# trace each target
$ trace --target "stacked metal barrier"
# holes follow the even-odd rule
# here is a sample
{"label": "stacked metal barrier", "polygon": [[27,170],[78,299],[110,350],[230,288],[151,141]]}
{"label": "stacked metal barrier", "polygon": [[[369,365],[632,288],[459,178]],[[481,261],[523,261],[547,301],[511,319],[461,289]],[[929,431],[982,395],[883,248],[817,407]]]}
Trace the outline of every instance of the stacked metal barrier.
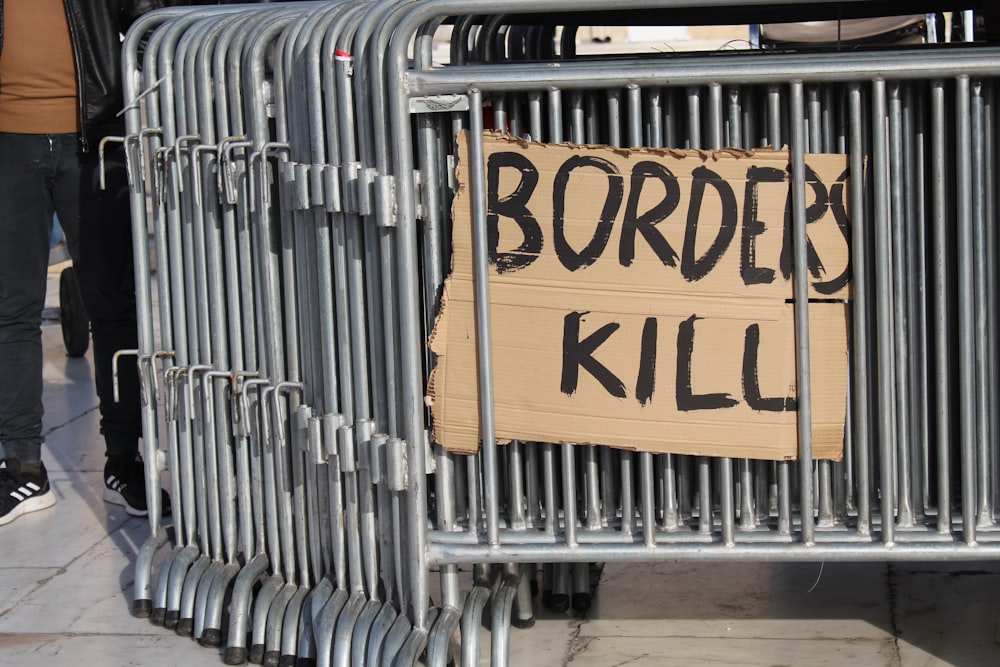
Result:
{"label": "stacked metal barrier", "polygon": [[[157,494],[150,495],[151,535],[136,564],[135,612],[210,646],[225,645],[226,663],[413,664],[447,664],[453,635],[460,636],[462,665],[479,664],[479,628],[485,613],[492,628],[492,664],[506,664],[510,625],[532,622],[531,584],[540,567],[548,604],[558,610],[589,605],[591,562],[686,560],[986,560],[1000,555],[995,519],[997,475],[996,94],[1000,49],[989,47],[842,53],[731,53],[680,57],[573,57],[573,28],[532,24],[532,16],[600,11],[596,2],[427,0],[418,3],[333,1],[155,11],[139,20],[125,40],[127,146],[131,164],[147,476],[151,489],[170,471],[173,529],[163,527]],[[793,164],[807,152],[845,153],[851,160],[851,193],[853,289],[848,423],[843,462],[813,461],[807,391],[800,395],[799,461],[776,462],[633,452],[603,447],[514,442],[498,447],[492,425],[489,309],[476,297],[483,449],[475,456],[456,455],[431,442],[424,392],[433,361],[425,346],[449,263],[455,133],[470,129],[474,164],[489,126],[540,142],[710,149],[790,146]],[[796,179],[792,238],[805,266],[805,209],[802,181]],[[450,65],[432,66],[432,37],[446,19],[453,31]],[[622,0],[615,11],[689,9],[718,3]],[[481,226],[487,209],[482,177],[473,169],[469,189],[473,220]],[[808,350],[808,314],[797,308],[797,347]],[[485,286],[486,247],[479,243],[476,279]],[[809,364],[798,366],[799,387],[809,387]],[[475,567],[473,584],[459,578],[459,565]],[[796,287],[796,303],[805,304],[805,275]]]}

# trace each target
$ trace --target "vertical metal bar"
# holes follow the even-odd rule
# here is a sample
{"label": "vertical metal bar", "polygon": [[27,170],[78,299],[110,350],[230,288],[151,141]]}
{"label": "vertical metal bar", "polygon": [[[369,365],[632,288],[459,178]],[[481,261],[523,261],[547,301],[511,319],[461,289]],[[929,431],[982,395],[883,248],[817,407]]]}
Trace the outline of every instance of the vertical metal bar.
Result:
{"label": "vertical metal bar", "polygon": [[607,136],[605,141],[609,146],[619,147],[623,145],[622,133],[621,110],[621,92],[617,89],[607,90]]}
{"label": "vertical metal bar", "polygon": [[559,507],[558,500],[558,488],[555,458],[555,446],[551,443],[541,443],[544,501],[545,523],[544,528],[547,535],[555,535],[557,531]]}
{"label": "vertical metal bar", "polygon": [[702,147],[701,134],[701,93],[699,88],[694,86],[686,88],[687,108],[687,136],[684,143],[684,147],[697,149]]}
{"label": "vertical metal bar", "polygon": [[[985,283],[988,287],[988,311],[987,328],[989,381],[988,385],[989,403],[994,405],[1000,396],[1000,355],[997,342],[1000,337],[998,326],[1000,303],[998,291],[996,287],[998,279],[997,265],[998,257],[997,211],[996,162],[997,153],[996,96],[996,79],[983,80],[985,97],[984,110],[984,131],[983,150],[984,154],[985,242],[988,251]],[[993,506],[1000,502],[1000,457],[993,455],[990,459],[990,489]],[[995,410],[989,410],[990,451],[996,452],[1000,427],[1000,417]]]}
{"label": "vertical metal bar", "polygon": [[905,168],[903,162],[902,102],[899,81],[888,82],[889,108],[889,195],[891,266],[891,288],[895,373],[895,391],[897,486],[898,491],[897,522],[898,527],[912,527],[913,521],[912,492],[909,473],[911,456],[910,388],[910,354],[908,340],[908,323],[910,315],[907,305],[907,287],[910,280],[906,246],[911,237],[905,228],[907,211],[905,205]]}
{"label": "vertical metal bar", "polygon": [[635,499],[634,476],[634,454],[630,451],[619,451],[620,461],[620,482],[621,532],[626,535],[632,535],[635,531]]}
{"label": "vertical metal bar", "polygon": [[642,508],[641,513],[643,533],[643,542],[646,547],[654,547],[656,543],[656,525],[654,503],[654,487],[653,454],[649,452],[640,452],[640,465]]}
{"label": "vertical metal bar", "polygon": [[548,90],[548,106],[549,130],[548,143],[563,143],[562,98],[561,91],[555,87]]}
{"label": "vertical metal bar", "polygon": [[[777,529],[780,534],[789,535],[792,529],[790,466],[788,462],[783,461],[776,464],[776,477],[773,488],[769,490],[768,505],[771,501],[770,495],[774,497],[777,513]],[[766,88],[766,119],[764,135],[761,144],[772,148],[776,150],[782,148],[782,135],[781,131],[782,121],[782,88],[776,84],[769,84]]]}
{"label": "vertical metal bar", "polygon": [[627,129],[628,134],[627,147],[639,147],[643,146],[642,106],[642,90],[637,85],[631,84],[626,89],[627,101],[626,99]]}
{"label": "vertical metal bar", "polygon": [[952,412],[949,405],[951,376],[949,360],[951,351],[950,314],[950,254],[948,246],[946,135],[945,83],[939,80],[931,82],[930,95],[931,127],[930,132],[930,170],[932,246],[931,253],[934,357],[933,376],[935,391],[935,422],[937,506],[937,531],[945,535],[951,531],[951,468]]}
{"label": "vertical metal bar", "polygon": [[968,546],[976,543],[976,431],[975,394],[976,390],[974,268],[972,155],[970,117],[970,80],[964,74],[956,79],[955,129],[956,133],[956,179],[958,290],[958,363],[962,476],[962,499],[963,539]]}
{"label": "vertical metal bar", "polygon": [[662,528],[666,530],[672,530],[680,526],[680,509],[678,504],[677,463],[677,457],[672,454],[657,455],[661,465],[663,499],[661,504],[662,520]]}
{"label": "vertical metal bar", "polygon": [[565,544],[572,546],[577,545],[577,518],[575,472],[575,445],[567,444],[561,447],[562,461],[563,503]]}
{"label": "vertical metal bar", "polygon": [[971,145],[978,148],[971,153],[972,185],[972,211],[974,260],[974,336],[977,362],[975,379],[977,464],[977,526],[986,527],[993,525],[990,473],[993,454],[990,427],[990,370],[991,348],[997,343],[987,338],[987,329],[989,309],[989,294],[996,286],[987,282],[988,249],[987,240],[985,162],[985,123],[982,81],[971,81],[970,125]]}
{"label": "vertical metal bar", "polygon": [[646,143],[649,147],[658,148],[665,146],[664,142],[663,117],[664,110],[661,106],[661,101],[662,89],[654,88],[647,91],[647,107],[646,124],[647,128],[646,139]]}
{"label": "vertical metal bar", "polygon": [[713,514],[711,491],[711,460],[707,457],[697,457],[698,483],[699,513],[698,532],[706,534],[711,533],[713,525]]}
{"label": "vertical metal bar", "polygon": [[586,525],[587,530],[599,530],[602,526],[600,486],[600,467],[598,463],[598,456],[597,447],[587,446],[582,449],[584,480],[584,489]]}
{"label": "vertical metal bar", "polygon": [[708,109],[708,131],[707,148],[711,150],[719,150],[723,148],[724,125],[723,120],[723,102],[721,85],[712,83],[708,87],[709,94]]}
{"label": "vertical metal bar", "polygon": [[807,239],[805,209],[805,124],[803,86],[801,82],[792,82],[791,87],[791,126],[792,196],[794,260],[794,284],[797,394],[798,416],[798,451],[800,475],[800,503],[802,542],[808,545],[814,544],[813,491],[813,469],[809,319],[808,306]]}
{"label": "vertical metal bar", "polygon": [[767,113],[767,129],[762,143],[774,149],[780,149],[782,145],[781,130],[781,90],[779,86],[775,84],[769,84],[766,89]]}
{"label": "vertical metal bar", "polygon": [[508,445],[509,463],[509,487],[508,510],[510,528],[514,530],[524,530],[527,526],[525,507],[524,468],[524,443],[517,441],[513,441]]}
{"label": "vertical metal bar", "polygon": [[542,95],[537,91],[531,91],[528,95],[529,139],[539,141],[543,139],[542,128]]}
{"label": "vertical metal bar", "polygon": [[[723,457],[717,459],[719,474],[719,489],[723,542],[728,545],[734,543],[735,505],[732,466],[732,459]],[[708,87],[709,94],[708,115],[708,148],[712,150],[720,150],[723,146],[724,127],[723,118],[723,101],[722,90],[719,84],[711,83]]]}
{"label": "vertical metal bar", "polygon": [[616,501],[617,497],[616,471],[617,451],[609,447],[599,447],[600,489],[601,498],[605,500],[602,504],[602,522],[608,526],[612,525],[617,517],[618,505]]}
{"label": "vertical metal bar", "polygon": [[482,442],[483,477],[486,519],[487,540],[490,545],[499,546],[499,511],[497,503],[499,497],[497,447],[495,435],[491,332],[489,302],[488,268],[486,262],[486,250],[487,246],[485,221],[486,189],[483,171],[484,159],[481,137],[483,132],[482,117],[482,95],[478,89],[471,89],[470,94],[470,164],[475,166],[469,168],[470,188],[470,202],[473,228],[476,314],[478,348],[477,353],[479,365],[480,427]]}
{"label": "vertical metal bar", "polygon": [[894,410],[892,355],[890,276],[888,268],[891,264],[889,229],[889,177],[886,157],[889,153],[887,130],[886,87],[884,79],[876,79],[872,85],[872,163],[874,194],[875,260],[878,374],[880,387],[878,404],[880,416],[879,433],[880,450],[882,542],[887,545],[894,544],[896,494],[893,471],[893,454],[896,442],[896,431],[892,416]]}
{"label": "vertical metal bar", "polygon": [[930,440],[928,354],[928,334],[929,328],[928,309],[927,246],[928,230],[926,208],[925,176],[927,172],[925,153],[927,125],[924,113],[925,103],[923,82],[908,82],[905,89],[904,106],[904,123],[906,142],[904,149],[904,163],[907,167],[907,209],[912,217],[913,238],[909,245],[909,257],[911,288],[909,292],[910,325],[909,332],[911,343],[913,369],[911,375],[913,418],[912,424],[914,460],[912,466],[915,521],[922,522],[929,504],[929,456]]}
{"label": "vertical metal bar", "polygon": [[743,136],[741,89],[737,86],[728,86],[726,90],[728,118],[728,136],[727,145],[733,147],[744,147]]}
{"label": "vertical metal bar", "polygon": [[854,83],[848,85],[850,162],[850,201],[852,229],[853,310],[853,390],[853,440],[855,447],[857,490],[857,531],[863,535],[871,534],[871,494],[869,401],[868,397],[869,377],[868,303],[869,289],[866,235],[864,231],[867,227],[864,202],[864,158],[862,112],[862,97],[860,84]]}
{"label": "vertical metal bar", "polygon": [[740,530],[751,530],[756,527],[756,522],[757,516],[754,507],[754,494],[755,486],[753,473],[750,460],[741,458],[738,462],[739,485],[740,495]]}
{"label": "vertical metal bar", "polygon": [[600,103],[602,99],[599,91],[589,91],[584,94],[584,119],[583,117],[584,136],[586,143],[593,144],[605,143],[609,142],[605,138],[606,131],[604,127],[601,123]]}
{"label": "vertical metal bar", "polygon": [[678,90],[668,88],[663,90],[664,101],[663,106],[663,140],[661,145],[665,147],[682,147],[677,128],[680,117],[677,100],[679,92]]}
{"label": "vertical metal bar", "polygon": [[585,127],[584,94],[579,90],[572,90],[569,95],[570,141],[577,144],[582,144],[587,142]]}

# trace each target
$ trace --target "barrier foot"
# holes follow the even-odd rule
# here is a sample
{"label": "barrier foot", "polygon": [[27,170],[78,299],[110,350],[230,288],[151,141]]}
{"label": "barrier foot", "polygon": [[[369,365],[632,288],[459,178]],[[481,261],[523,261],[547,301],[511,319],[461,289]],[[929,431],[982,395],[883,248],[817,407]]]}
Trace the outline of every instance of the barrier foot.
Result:
{"label": "barrier foot", "polygon": [[364,606],[361,613],[356,621],[352,639],[352,665],[360,665],[365,664],[365,657],[367,653],[367,647],[371,637],[372,625],[383,604],[377,600],[369,600]]}
{"label": "barrier foot", "polygon": [[299,638],[299,633],[305,631],[300,628],[300,621],[304,604],[310,591],[309,587],[300,587],[292,597],[286,607],[283,619],[282,631],[280,640],[279,659],[278,663],[280,667],[294,667],[296,661]]}
{"label": "barrier foot", "polygon": [[428,638],[427,632],[416,628],[411,631],[394,659],[392,663],[392,667],[411,667],[417,663],[417,660],[423,651],[427,644]]}
{"label": "barrier foot", "polygon": [[164,623],[164,627],[174,630],[181,636],[189,636],[193,635],[195,609],[198,586],[202,577],[212,562],[207,555],[201,555],[188,570],[184,578],[179,608],[175,610],[168,609]]}
{"label": "barrier foot", "polygon": [[252,639],[248,658],[251,663],[261,664],[264,658],[269,609],[274,599],[284,586],[284,579],[279,575],[272,575],[261,588],[255,601],[252,620]]}
{"label": "barrier foot", "polygon": [[265,649],[265,644],[255,644],[250,647],[248,657],[249,662],[253,664],[262,664],[264,659]]}
{"label": "barrier foot", "polygon": [[391,603],[385,601],[382,605],[372,624],[367,644],[367,659],[365,664],[372,665],[378,664],[378,657],[381,651],[384,639],[390,629],[396,618],[397,612]]}
{"label": "barrier foot", "polygon": [[512,610],[514,600],[516,596],[519,583],[516,576],[508,576],[493,597],[491,608],[491,665],[509,665],[509,644]]}
{"label": "barrier foot", "polygon": [[194,619],[190,618],[178,619],[179,612],[171,612],[175,615],[170,621],[170,626],[165,619],[165,624],[168,629],[172,625],[177,635],[185,637],[191,637],[194,633]]}
{"label": "barrier foot", "polygon": [[248,653],[246,648],[250,611],[251,597],[253,588],[268,567],[269,559],[265,554],[257,554],[237,575],[233,588],[230,604],[230,615],[228,639],[229,645],[224,654],[224,662],[228,665],[241,665],[247,663]]}
{"label": "barrier foot", "polygon": [[[162,611],[158,608],[153,610],[157,617],[153,619],[156,624],[175,629],[179,618],[179,611],[183,606],[184,587],[189,569],[200,557],[200,550],[196,547],[190,545],[183,548],[173,560],[169,570],[166,574],[166,585],[162,602],[163,606]],[[166,626],[168,615],[170,619],[170,625]]]}
{"label": "barrier foot", "polygon": [[482,619],[483,610],[491,595],[490,589],[482,586],[476,586],[466,599],[463,609],[461,623],[462,653],[461,667],[478,667],[480,658],[480,641],[479,630]]}
{"label": "barrier foot", "polygon": [[411,628],[411,624],[404,614],[400,613],[396,618],[389,630],[383,642],[380,660],[375,664],[384,665],[391,665],[406,639],[409,635]]}
{"label": "barrier foot", "polygon": [[281,639],[286,608],[299,588],[293,584],[288,583],[281,590],[272,602],[267,614],[267,630],[265,636],[265,649],[261,663],[267,667],[277,667],[281,654]]}
{"label": "barrier foot", "polygon": [[448,607],[440,611],[436,624],[432,626],[427,645],[427,667],[447,667],[450,650],[450,640],[461,620],[462,614],[458,608]]}
{"label": "barrier foot", "polygon": [[532,627],[535,623],[535,619],[533,611],[531,584],[534,580],[533,571],[534,567],[526,565],[514,566],[519,568],[519,583],[515,600],[514,605],[515,612],[512,619],[512,626],[523,629]]}
{"label": "barrier foot", "polygon": [[153,625],[162,626],[164,621],[167,605],[170,578],[170,574],[179,558],[184,554],[184,548],[177,544],[161,565],[158,577],[157,587],[155,593],[155,599],[150,616],[150,621]]}
{"label": "barrier foot", "polygon": [[348,593],[343,590],[335,590],[314,620],[314,635],[316,646],[317,667],[330,667],[332,659],[335,629],[340,614],[348,599]]}
{"label": "barrier foot", "polygon": [[200,645],[207,648],[216,648],[222,645],[222,633],[221,629],[209,628],[211,629],[204,629],[199,640]]}
{"label": "barrier foot", "polygon": [[235,666],[246,664],[248,661],[249,650],[245,647],[239,646],[230,646],[225,649],[223,661],[226,665]]}
{"label": "barrier foot", "polygon": [[363,594],[355,593],[341,612],[336,627],[333,648],[333,659],[332,666],[337,667],[349,667],[351,655],[351,643],[357,620],[361,613],[367,600]]}
{"label": "barrier foot", "polygon": [[168,533],[163,527],[155,534],[150,536],[143,544],[138,553],[135,566],[134,597],[132,608],[134,615],[139,618],[149,618],[152,610],[152,592],[151,588],[152,562],[156,552],[168,541]]}
{"label": "barrier foot", "polygon": [[212,587],[209,595],[204,617],[204,625],[199,642],[201,646],[208,648],[218,648],[222,642],[222,621],[223,609],[230,585],[240,569],[239,565],[235,563],[229,563],[223,567],[212,583]]}
{"label": "barrier foot", "polygon": [[135,600],[133,604],[132,611],[133,615],[138,618],[152,618],[152,600],[144,599]]}

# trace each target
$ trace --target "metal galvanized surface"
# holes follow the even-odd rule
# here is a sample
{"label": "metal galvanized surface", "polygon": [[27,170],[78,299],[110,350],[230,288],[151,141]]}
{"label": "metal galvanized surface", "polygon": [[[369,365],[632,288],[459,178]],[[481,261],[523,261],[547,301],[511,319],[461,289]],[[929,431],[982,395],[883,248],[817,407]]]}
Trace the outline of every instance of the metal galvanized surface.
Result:
{"label": "metal galvanized surface", "polygon": [[[318,664],[413,664],[426,648],[429,663],[446,664],[453,632],[461,636],[463,665],[479,663],[478,626],[488,604],[494,664],[507,664],[510,625],[530,622],[536,573],[550,605],[589,604],[589,562],[985,560],[1000,554],[995,524],[997,359],[995,80],[1000,71],[1000,50],[990,47],[830,53],[719,53],[674,57],[572,57],[552,26],[507,26],[502,14],[594,11],[591,2],[340,2],[163,10],[140,19],[125,41],[127,143],[131,164],[147,476],[152,489],[162,467],[172,473],[173,530],[167,533],[155,493],[150,499],[150,537],[136,566],[136,611],[214,647],[226,640],[225,662],[316,660]],[[537,142],[709,150],[789,147],[793,266],[808,266],[806,153],[845,154],[850,170],[851,262],[849,409],[842,461],[813,460],[807,271],[793,272],[798,396],[798,459],[793,462],[694,456],[542,442],[498,444],[495,429],[483,132],[494,129]],[[466,174],[474,248],[475,301],[480,451],[459,456],[432,441],[425,385],[436,360],[426,347],[450,267],[457,132],[471,136]],[[451,65],[432,66],[432,38],[447,18],[452,28]],[[475,566],[475,587],[463,591],[457,566]],[[655,10],[662,2],[632,0],[615,10]],[[169,544],[154,584],[153,557]],[[686,7],[712,9],[728,2],[689,2]],[[158,279],[150,280],[149,230]],[[431,592],[430,569],[438,570],[441,590]]]}

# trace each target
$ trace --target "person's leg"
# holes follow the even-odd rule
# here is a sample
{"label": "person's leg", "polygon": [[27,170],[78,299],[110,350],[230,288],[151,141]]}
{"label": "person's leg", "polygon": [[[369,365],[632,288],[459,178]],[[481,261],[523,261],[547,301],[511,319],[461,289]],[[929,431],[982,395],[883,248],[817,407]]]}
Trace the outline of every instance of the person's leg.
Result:
{"label": "person's leg", "polygon": [[52,213],[52,206],[46,184],[52,167],[48,141],[42,136],[0,133],[0,270],[0,379],[0,436],[6,457],[28,462],[40,462],[42,438],[42,368],[41,315],[44,307]]}
{"label": "person's leg", "polygon": [[114,376],[113,357],[118,350],[137,348],[137,332],[129,193],[122,148],[116,146],[105,151],[105,189],[100,188],[100,165],[96,150],[79,154],[78,211],[79,256],[75,259],[82,300],[91,324],[96,387],[101,412],[101,432],[105,438],[109,458],[134,459],[138,453],[138,441],[141,436],[141,412],[136,357],[123,357],[118,364],[118,401],[114,395]]}
{"label": "person's leg", "polygon": [[[56,189],[55,204],[60,221],[66,219],[67,239],[75,265],[82,299],[91,327],[95,381],[101,417],[100,429],[106,443],[105,501],[125,506],[129,515],[144,516],[147,507],[144,477],[138,444],[141,434],[141,405],[136,360],[133,355],[120,358],[117,365],[118,400],[115,396],[114,356],[117,351],[137,349],[137,336],[130,203],[124,156],[120,145],[105,151],[105,188],[100,187],[101,167],[97,151],[80,152],[75,142],[64,146],[66,169],[63,181]],[[161,506],[169,509],[169,502],[165,497]]]}
{"label": "person's leg", "polygon": [[42,368],[41,315],[44,305],[52,215],[52,205],[48,188],[54,164],[52,145],[45,136],[0,133],[0,285],[0,440],[4,448],[5,464],[0,471],[0,525],[8,523],[24,513],[43,509],[55,503],[41,459],[42,431]]}

